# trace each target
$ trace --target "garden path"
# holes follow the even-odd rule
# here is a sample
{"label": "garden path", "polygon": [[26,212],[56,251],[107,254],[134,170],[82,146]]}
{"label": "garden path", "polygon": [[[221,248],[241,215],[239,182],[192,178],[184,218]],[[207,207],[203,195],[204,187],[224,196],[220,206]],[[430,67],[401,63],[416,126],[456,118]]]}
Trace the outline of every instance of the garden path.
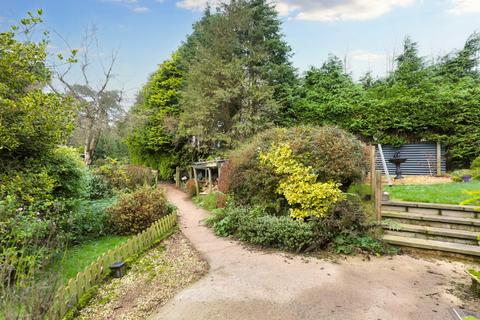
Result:
{"label": "garden path", "polygon": [[452,319],[449,307],[461,305],[461,301],[449,292],[454,288],[453,282],[467,284],[467,279],[463,271],[464,263],[433,259],[427,260],[404,255],[366,259],[361,257],[351,257],[338,263],[323,259],[285,254],[280,252],[269,252],[247,248],[237,241],[217,237],[201,222],[209,213],[199,208],[180,191],[168,185],[167,190],[169,201],[178,207],[182,231],[209,263],[210,269],[206,276],[178,294],[154,314],[150,319],[187,320],[219,319],[238,320],[253,319],[257,320],[270,319],[405,319]]}

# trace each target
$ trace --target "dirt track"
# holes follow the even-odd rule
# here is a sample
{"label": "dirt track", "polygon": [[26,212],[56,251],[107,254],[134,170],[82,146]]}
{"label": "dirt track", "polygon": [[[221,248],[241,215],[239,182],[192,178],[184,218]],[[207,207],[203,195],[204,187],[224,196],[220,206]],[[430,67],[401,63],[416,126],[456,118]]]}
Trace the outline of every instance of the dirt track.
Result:
{"label": "dirt track", "polygon": [[465,264],[443,260],[423,260],[404,255],[400,256],[373,258],[369,261],[362,261],[362,257],[354,257],[340,263],[273,252],[268,253],[244,248],[240,243],[217,237],[200,222],[209,214],[198,208],[180,191],[168,186],[168,199],[179,208],[181,230],[210,264],[210,271],[205,277],[177,295],[150,318],[171,320],[184,319],[225,319],[230,320],[243,319],[283,319],[386,319],[452,319],[449,308],[463,304],[460,300],[449,293],[457,283],[466,285],[469,281],[464,273]]}

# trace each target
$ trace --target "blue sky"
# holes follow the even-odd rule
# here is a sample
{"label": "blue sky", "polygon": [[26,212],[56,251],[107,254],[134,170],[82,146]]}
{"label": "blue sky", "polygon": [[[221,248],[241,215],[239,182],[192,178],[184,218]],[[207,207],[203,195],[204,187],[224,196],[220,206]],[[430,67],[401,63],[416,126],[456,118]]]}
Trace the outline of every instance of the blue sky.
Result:
{"label": "blue sky", "polygon": [[[346,59],[348,69],[356,79],[369,69],[381,77],[389,68],[392,55],[400,49],[403,38],[408,35],[418,42],[423,55],[436,57],[461,47],[469,34],[476,30],[480,31],[480,0],[277,0],[276,5],[283,22],[283,30],[287,41],[293,49],[293,63],[302,72],[312,65],[320,66],[330,52]],[[74,47],[80,47],[82,34],[87,26],[93,24],[97,27],[100,46],[96,56],[106,59],[113,50],[118,50],[118,59],[115,69],[115,78],[111,85],[111,89],[125,89],[126,103],[131,103],[136,93],[156,66],[169,56],[191,30],[191,26],[200,16],[206,1],[202,0],[0,0],[0,27],[3,31],[13,22],[19,19],[29,10],[43,9],[46,27],[59,33]],[[65,51],[65,44],[53,33],[51,51]],[[99,70],[92,67],[93,74]]]}

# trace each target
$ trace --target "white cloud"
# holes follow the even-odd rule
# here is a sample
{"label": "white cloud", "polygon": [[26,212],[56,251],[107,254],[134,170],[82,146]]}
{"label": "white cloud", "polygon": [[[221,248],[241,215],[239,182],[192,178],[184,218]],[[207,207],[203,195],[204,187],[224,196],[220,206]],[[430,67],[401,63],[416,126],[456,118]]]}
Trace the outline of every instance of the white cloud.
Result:
{"label": "white cloud", "polygon": [[354,61],[373,62],[373,61],[382,60],[386,59],[386,58],[385,54],[380,54],[378,53],[361,50],[355,50],[349,53],[349,58]]}
{"label": "white cloud", "polygon": [[473,13],[480,13],[480,1],[478,0],[451,0],[452,4],[452,8],[448,12],[454,15],[459,15]]}
{"label": "white cloud", "polygon": [[[358,21],[374,19],[387,13],[398,7],[406,7],[419,0],[276,0],[275,5],[280,16],[288,16],[292,18],[300,20],[329,22],[334,21]],[[209,0],[179,0],[176,5],[182,8],[194,10],[202,10],[208,3],[214,7],[220,0],[207,1]],[[455,1],[475,2],[480,0],[457,0]]]}
{"label": "white cloud", "polygon": [[[101,0],[99,1],[104,2],[111,3],[123,6],[135,13],[145,13],[150,11],[149,7],[143,6],[142,6],[139,0]],[[164,1],[162,0],[155,0],[158,2]]]}
{"label": "white cloud", "polygon": [[293,8],[295,8],[299,11],[294,14],[294,18],[300,20],[329,22],[334,21],[358,21],[375,19],[389,12],[398,7],[405,7],[413,4],[416,0],[318,0],[314,1],[308,0],[280,0],[287,3]]}
{"label": "white cloud", "polygon": [[291,13],[292,12],[300,8],[296,7],[298,6],[284,2],[277,2],[275,5],[276,9],[280,16],[289,16]]}
{"label": "white cloud", "polygon": [[133,12],[138,13],[145,13],[151,10],[149,8],[144,6],[139,6],[141,7],[134,7],[132,10]]}
{"label": "white cloud", "polygon": [[178,7],[179,7],[192,10],[202,10],[209,4],[213,7],[215,7],[221,0],[193,0],[181,0],[176,3]]}

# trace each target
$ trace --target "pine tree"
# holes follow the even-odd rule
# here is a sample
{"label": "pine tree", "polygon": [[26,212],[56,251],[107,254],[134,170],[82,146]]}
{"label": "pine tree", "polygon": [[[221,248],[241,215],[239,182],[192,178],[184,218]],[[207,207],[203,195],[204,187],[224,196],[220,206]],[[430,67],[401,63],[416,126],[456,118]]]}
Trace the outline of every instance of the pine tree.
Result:
{"label": "pine tree", "polygon": [[165,179],[170,179],[173,175],[173,169],[179,160],[176,152],[181,148],[181,144],[176,140],[175,134],[178,120],[178,116],[181,111],[179,104],[180,89],[183,82],[183,74],[179,68],[180,58],[178,54],[173,54],[171,59],[167,60],[161,64],[156,72],[152,74],[149,80],[140,93],[136,104],[133,108],[130,114],[134,127],[127,139],[127,142],[132,159],[135,163],[141,163],[160,170],[160,176]]}
{"label": "pine tree", "polygon": [[294,81],[295,73],[289,62],[290,49],[283,40],[280,31],[280,23],[273,7],[264,0],[240,0],[220,5],[215,14],[208,12],[194,30],[196,34],[188,39],[188,48],[194,48],[193,58],[189,67],[182,96],[182,106],[183,110],[181,121],[182,134],[191,139],[193,148],[200,157],[219,153],[235,145],[235,141],[241,141],[274,124],[279,118],[280,112],[288,108],[289,98],[288,81]]}
{"label": "pine tree", "polygon": [[480,33],[475,32],[466,40],[464,47],[460,50],[451,54],[447,55],[441,59],[437,69],[438,71],[438,75],[449,81],[459,81],[461,78],[469,76],[480,81],[480,74],[478,69],[478,65],[480,54]]}
{"label": "pine tree", "polygon": [[305,75],[302,87],[302,96],[297,105],[297,112],[302,122],[317,125],[328,124],[332,124],[340,126],[346,129],[350,129],[358,112],[359,106],[365,102],[365,92],[361,85],[354,83],[350,75],[345,73],[342,61],[337,56],[330,56],[326,62],[319,68],[312,67]]}

